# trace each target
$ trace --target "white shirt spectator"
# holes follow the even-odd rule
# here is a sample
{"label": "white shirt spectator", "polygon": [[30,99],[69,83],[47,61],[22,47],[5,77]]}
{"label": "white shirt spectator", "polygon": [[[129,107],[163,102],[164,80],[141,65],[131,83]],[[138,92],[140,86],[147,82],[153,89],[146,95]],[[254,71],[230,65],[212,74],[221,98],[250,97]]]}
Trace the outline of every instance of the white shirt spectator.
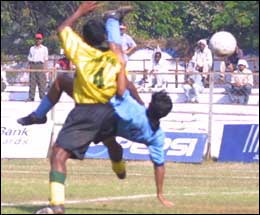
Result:
{"label": "white shirt spectator", "polygon": [[202,67],[206,66],[207,67],[212,67],[212,64],[213,62],[211,50],[206,46],[203,51],[199,50],[196,50],[193,57],[192,56],[192,61],[196,63],[195,67],[197,66]]}
{"label": "white shirt spectator", "polygon": [[[251,84],[249,85],[253,86],[253,80],[252,71],[248,69],[245,68],[241,73],[239,70],[235,70],[232,76],[231,83],[241,83],[241,85]],[[247,75],[244,74],[249,74]]]}
{"label": "white shirt spectator", "polygon": [[43,63],[47,61],[48,59],[48,51],[47,47],[41,44],[42,45],[36,46],[36,45],[31,47],[29,51],[28,60],[30,62],[41,62]]}
{"label": "white shirt spectator", "polygon": [[238,62],[238,66],[241,65],[245,66],[245,68],[244,69],[240,71],[239,69],[234,71],[231,79],[231,83],[234,84],[245,85],[249,84],[249,85],[253,86],[253,78],[252,71],[248,69],[248,64],[246,60],[242,59],[241,58]]}
{"label": "white shirt spectator", "polygon": [[249,96],[251,93],[253,85],[253,76],[252,71],[248,69],[248,64],[246,60],[242,59],[240,59],[237,64],[238,68],[237,70],[236,70],[232,73],[231,84],[227,84],[225,88],[231,102],[234,103],[244,104],[248,104],[249,98]]}
{"label": "white shirt spectator", "polygon": [[157,62],[153,60],[152,62],[151,69],[152,70],[156,73],[157,72],[168,72],[167,67],[166,69],[167,63],[167,61],[163,59],[161,59]]}
{"label": "white shirt spectator", "polygon": [[162,74],[157,74],[160,73],[168,72],[168,69],[166,68],[167,64],[166,60],[162,59],[162,52],[157,50],[155,50],[153,55],[152,58],[152,62],[150,72],[149,82],[152,87],[157,87],[162,88],[160,87],[166,88],[167,86],[167,81],[165,80],[165,76]]}
{"label": "white shirt spectator", "polygon": [[137,46],[135,42],[132,38],[132,37],[125,33],[126,27],[126,26],[121,24],[120,27],[120,31],[122,47],[123,53],[124,53],[124,57],[126,61],[128,60],[128,56],[130,52],[132,52],[135,47]]}
{"label": "white shirt spectator", "polygon": [[128,34],[124,33],[121,37],[122,41],[122,47],[123,51],[125,51],[129,49],[130,48],[135,47],[137,46],[135,42]]}

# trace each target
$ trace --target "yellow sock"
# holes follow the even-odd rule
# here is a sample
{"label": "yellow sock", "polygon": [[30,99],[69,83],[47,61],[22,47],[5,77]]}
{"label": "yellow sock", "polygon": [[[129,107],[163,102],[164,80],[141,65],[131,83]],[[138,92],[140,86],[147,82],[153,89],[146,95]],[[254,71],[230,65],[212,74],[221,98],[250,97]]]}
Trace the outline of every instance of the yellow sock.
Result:
{"label": "yellow sock", "polygon": [[50,176],[50,181],[49,185],[50,187],[50,196],[49,201],[50,205],[54,206],[55,205],[64,205],[65,199],[65,186],[64,188],[65,175],[62,173],[54,171],[51,171]]}
{"label": "yellow sock", "polygon": [[112,168],[114,172],[118,174],[123,174],[121,173],[125,172],[125,161],[121,160],[122,161],[116,162],[112,161]]}

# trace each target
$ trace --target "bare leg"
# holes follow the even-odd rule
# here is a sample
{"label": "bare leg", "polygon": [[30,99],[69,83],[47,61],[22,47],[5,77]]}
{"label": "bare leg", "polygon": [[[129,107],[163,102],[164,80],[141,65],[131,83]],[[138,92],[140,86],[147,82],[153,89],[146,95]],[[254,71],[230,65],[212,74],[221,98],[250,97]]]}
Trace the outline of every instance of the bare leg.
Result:
{"label": "bare leg", "polygon": [[63,73],[57,77],[51,86],[49,90],[47,95],[42,99],[36,110],[27,116],[18,119],[17,122],[22,125],[42,124],[46,123],[47,119],[46,115],[59,100],[63,91],[65,91],[71,98],[73,95],[73,77],[69,74]]}
{"label": "bare leg", "polygon": [[118,162],[122,160],[122,156],[123,150],[121,146],[121,145],[116,142],[115,137],[111,137],[104,140],[103,141],[104,144],[108,149],[109,156],[112,161]]}
{"label": "bare leg", "polygon": [[66,175],[66,161],[71,157],[71,153],[62,148],[56,144],[54,144],[52,148],[52,151],[50,159],[51,171],[55,171],[60,172]]}
{"label": "bare leg", "polygon": [[69,74],[64,73],[64,74],[59,75],[55,80],[53,84],[51,86],[47,95],[50,100],[53,104],[56,104],[59,100],[63,91],[67,93],[69,96],[73,98],[73,77]]}
{"label": "bare leg", "polygon": [[51,172],[50,170],[49,181],[49,206],[41,209],[36,213],[39,214],[47,214],[51,213],[58,214],[63,214],[64,212],[65,193],[65,189],[66,169],[66,161],[71,157],[71,153],[65,150],[56,144],[52,147],[52,153],[50,158]]}
{"label": "bare leg", "polygon": [[110,137],[103,141],[104,144],[108,149],[109,156],[112,163],[112,168],[113,170],[116,174],[119,179],[124,179],[126,176],[125,163],[122,159],[123,155],[123,150],[121,146],[121,145],[116,142],[115,137]]}

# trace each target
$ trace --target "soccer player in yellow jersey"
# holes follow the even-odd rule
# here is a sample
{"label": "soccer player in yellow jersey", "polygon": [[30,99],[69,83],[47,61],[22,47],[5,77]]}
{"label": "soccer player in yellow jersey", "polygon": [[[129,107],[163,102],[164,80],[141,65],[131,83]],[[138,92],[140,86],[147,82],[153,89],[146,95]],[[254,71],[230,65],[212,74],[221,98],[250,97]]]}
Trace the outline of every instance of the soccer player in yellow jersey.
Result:
{"label": "soccer player in yellow jersey", "polygon": [[[85,2],[79,7],[77,11],[62,24],[58,29],[66,54],[76,66],[77,70],[73,85],[73,97],[76,103],[76,107],[69,114],[53,148],[51,156],[50,187],[50,206],[40,210],[36,213],[64,213],[64,207],[65,195],[64,184],[66,176],[66,163],[67,159],[72,158],[83,159],[89,143],[92,141],[97,142],[111,138],[111,134],[115,134],[116,125],[112,107],[107,103],[114,94],[120,92],[120,86],[117,90],[116,82],[118,78],[125,80],[124,63],[120,57],[120,53],[116,55],[103,46],[105,41],[103,24],[94,20],[89,21],[83,28],[84,39],[80,38],[71,28],[72,24],[80,17],[88,13],[96,8],[96,4],[92,2]],[[167,206],[172,204],[166,200],[162,199],[162,203]],[[115,53],[120,52],[117,48],[110,45],[110,47]],[[118,150],[110,146],[109,151]],[[119,169],[113,171],[120,171],[120,165]],[[161,184],[162,180],[157,183]]]}
{"label": "soccer player in yellow jersey", "polygon": [[115,133],[116,121],[113,108],[108,102],[111,97],[115,95],[117,88],[117,76],[120,72],[124,72],[124,64],[116,54],[110,50],[106,42],[106,32],[104,23],[96,20],[90,20],[84,25],[82,38],[72,30],[72,26],[75,21],[94,10],[97,6],[95,2],[85,2],[79,6],[74,14],[65,20],[58,28],[59,36],[62,42],[66,55],[76,67],[76,74],[73,85],[73,97],[76,104],[73,110],[69,114],[57,138],[56,142],[52,148],[52,153],[50,159],[51,166],[50,175],[50,191],[49,204],[50,206],[37,211],[38,214],[59,213],[64,213],[64,209],[65,193],[64,184],[66,177],[66,161],[71,158],[83,159],[88,146],[92,141],[97,142],[110,137],[112,133]]}

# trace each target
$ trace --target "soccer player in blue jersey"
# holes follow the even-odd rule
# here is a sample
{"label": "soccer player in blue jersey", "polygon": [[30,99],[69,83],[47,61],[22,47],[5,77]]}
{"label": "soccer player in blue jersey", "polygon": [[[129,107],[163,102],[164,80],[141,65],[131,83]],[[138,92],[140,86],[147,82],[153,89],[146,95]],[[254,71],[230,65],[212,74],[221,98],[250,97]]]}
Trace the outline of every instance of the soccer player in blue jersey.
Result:
{"label": "soccer player in blue jersey", "polygon": [[[110,99],[110,103],[115,110],[117,118],[117,129],[116,136],[120,136],[133,141],[145,144],[148,148],[150,153],[150,157],[154,165],[154,169],[157,192],[157,197],[162,204],[168,207],[172,207],[173,203],[166,199],[163,194],[163,185],[165,170],[164,164],[165,162],[163,149],[165,136],[164,132],[160,129],[160,118],[164,117],[172,110],[172,102],[167,93],[163,91],[154,93],[148,108],[147,108],[131,96],[129,90],[129,82],[125,73],[122,72],[117,75],[117,95]],[[106,28],[108,31],[108,41],[113,44],[115,44],[120,51],[121,41],[118,31],[119,23],[114,15],[111,20],[110,18],[106,24]],[[118,51],[118,55],[123,54]]]}
{"label": "soccer player in blue jersey", "polygon": [[118,80],[118,94],[111,99],[110,102],[115,110],[117,118],[117,131],[116,135],[126,138],[133,141],[145,144],[149,150],[151,160],[154,165],[154,169],[155,179],[157,191],[157,197],[162,204],[168,207],[173,206],[173,203],[167,200],[163,195],[163,185],[165,170],[164,164],[165,162],[163,149],[165,136],[164,132],[160,129],[160,118],[164,117],[171,111],[172,107],[172,102],[170,98],[165,91],[153,93],[151,102],[146,110],[145,106],[139,104],[136,100],[132,98],[129,92],[126,87],[126,77],[122,75]]}
{"label": "soccer player in blue jersey", "polygon": [[[157,192],[157,197],[162,204],[168,207],[172,207],[173,203],[166,199],[163,194],[163,185],[165,170],[164,164],[165,162],[163,149],[165,136],[164,132],[160,129],[160,118],[164,117],[172,110],[172,102],[167,93],[163,91],[152,94],[152,99],[147,110],[144,105],[143,105],[131,96],[129,90],[127,89],[129,85],[126,74],[122,72],[118,74],[117,81],[117,95],[110,99],[110,103],[115,110],[117,118],[117,129],[116,136],[120,136],[133,141],[145,144],[148,148],[150,153],[150,157],[154,165],[154,169]],[[118,31],[119,22],[115,19],[109,19],[106,27],[108,30],[108,41],[121,46],[121,40]]]}
{"label": "soccer player in blue jersey", "polygon": [[[172,108],[172,102],[167,93],[163,91],[152,94],[152,99],[149,105],[148,109],[130,95],[128,88],[128,81],[125,73],[119,73],[117,79],[117,95],[112,98],[110,102],[114,109],[117,117],[117,129],[116,136],[120,136],[133,141],[145,144],[149,148],[150,157],[154,165],[154,169],[157,192],[157,197],[162,204],[168,207],[174,206],[172,205],[174,204],[166,199],[163,194],[163,185],[165,170],[164,164],[165,162],[163,149],[165,136],[164,132],[160,129],[160,119],[168,114]],[[117,29],[119,24],[116,19],[110,19],[108,23],[107,29],[109,29],[108,33],[108,37],[110,41],[120,46],[121,42]]]}

